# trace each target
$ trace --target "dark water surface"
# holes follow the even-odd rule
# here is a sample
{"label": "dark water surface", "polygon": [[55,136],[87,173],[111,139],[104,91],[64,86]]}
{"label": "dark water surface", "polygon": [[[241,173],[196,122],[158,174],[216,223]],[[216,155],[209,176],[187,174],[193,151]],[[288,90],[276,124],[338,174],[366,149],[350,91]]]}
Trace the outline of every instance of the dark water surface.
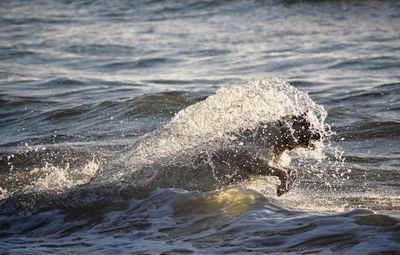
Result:
{"label": "dark water surface", "polygon": [[400,254],[400,3],[396,1],[175,1],[0,1],[0,199],[4,201],[16,195],[41,191],[50,196],[89,182],[98,170],[130,148],[139,137],[164,125],[179,111],[215,93],[218,88],[244,84],[253,79],[278,76],[305,92],[328,112],[326,122],[333,131],[323,150],[311,160],[293,153],[291,166],[297,169],[299,176],[292,191],[278,198],[274,192],[254,184],[251,190],[237,184],[212,193],[177,189],[159,189],[140,200],[127,195],[86,207],[65,210],[59,206],[44,208],[37,212],[17,212],[0,216],[0,254],[66,254],[87,252],[98,254],[207,254],[211,253],[298,254]]}

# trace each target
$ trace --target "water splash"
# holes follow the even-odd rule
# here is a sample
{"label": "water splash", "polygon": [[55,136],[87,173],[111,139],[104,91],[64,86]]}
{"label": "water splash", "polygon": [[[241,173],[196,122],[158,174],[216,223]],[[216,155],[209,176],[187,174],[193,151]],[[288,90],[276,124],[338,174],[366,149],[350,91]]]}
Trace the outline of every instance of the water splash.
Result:
{"label": "water splash", "polygon": [[90,181],[96,173],[100,164],[93,159],[82,166],[72,168],[68,162],[64,167],[54,165],[47,163],[42,167],[36,167],[31,170],[20,173],[13,173],[8,176],[3,176],[1,180],[2,187],[0,187],[1,199],[5,199],[10,196],[17,193],[53,192],[62,192],[70,188],[89,183]]}
{"label": "water splash", "polygon": [[88,183],[96,173],[99,167],[99,164],[93,160],[94,161],[89,162],[82,167],[78,169],[70,169],[69,164],[64,168],[49,165],[43,168],[36,168],[30,171],[30,174],[32,174],[40,172],[44,173],[44,176],[40,178],[35,182],[25,187],[25,192],[44,191],[52,191],[59,192],[70,188]]}
{"label": "water splash", "polygon": [[[239,183],[253,176],[242,178],[242,173],[223,159],[215,156],[219,151],[234,151],[233,155],[227,154],[228,161],[235,157],[242,157],[245,164],[260,156],[263,163],[276,168],[290,166],[292,155],[283,152],[278,161],[274,150],[275,143],[287,146],[279,129],[283,126],[291,132],[296,132],[285,121],[296,116],[305,116],[312,130],[318,130],[322,137],[328,135],[324,121],[327,114],[323,107],[318,105],[304,92],[298,90],[280,78],[252,80],[246,85],[239,85],[221,88],[213,95],[177,113],[167,124],[155,131],[145,135],[136,142],[116,159],[101,165],[93,161],[77,169],[70,169],[69,165],[62,167],[50,165],[33,169],[23,176],[28,182],[20,193],[46,192],[55,193],[80,191],[75,189],[83,185],[86,191],[110,187],[121,188],[124,194],[141,187],[160,188],[181,188],[191,190],[211,190],[233,183]],[[303,157],[310,157],[317,160],[323,157],[323,138],[313,144],[316,150],[296,150]],[[269,141],[258,145],[258,138],[244,139],[241,134],[247,130],[255,130],[266,123],[268,128],[264,130],[261,138]],[[221,168],[226,168],[227,172],[219,173]],[[208,166],[204,172],[199,166]],[[99,196],[93,196],[95,200]]]}
{"label": "water splash", "polygon": [[[306,115],[312,129],[323,131],[327,129],[324,121],[327,115],[326,111],[309,97],[307,93],[298,90],[280,78],[275,77],[268,79],[261,79],[250,81],[247,85],[224,87],[217,90],[216,94],[209,97],[202,101],[190,106],[176,114],[171,120],[161,128],[144,136],[120,157],[118,161],[118,167],[104,171],[100,171],[95,180],[100,183],[112,180],[132,182],[132,175],[140,169],[146,168],[145,181],[153,178],[157,173],[157,168],[167,165],[185,165],[189,168],[193,166],[193,157],[202,153],[210,155],[217,149],[229,148],[237,138],[231,134],[237,133],[241,130],[256,128],[261,123],[273,123],[289,116],[295,116]],[[317,151],[313,153],[302,153],[314,157],[321,157],[323,149],[322,141],[316,144]],[[264,155],[271,158],[275,155],[268,155]]]}

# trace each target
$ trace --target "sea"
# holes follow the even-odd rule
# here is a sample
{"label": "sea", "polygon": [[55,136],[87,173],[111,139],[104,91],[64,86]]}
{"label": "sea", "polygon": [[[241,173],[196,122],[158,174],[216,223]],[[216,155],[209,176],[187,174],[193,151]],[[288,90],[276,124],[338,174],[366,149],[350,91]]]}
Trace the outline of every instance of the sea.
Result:
{"label": "sea", "polygon": [[[0,0],[0,254],[363,254],[400,254],[400,2],[395,0],[235,0],[231,1],[215,0],[162,1],[150,0]],[[281,163],[298,174],[292,189],[281,196],[277,196],[278,178],[253,173],[245,179],[233,179],[236,170],[228,163],[234,159],[213,157],[216,151],[238,150],[242,161],[250,164],[256,156],[267,158],[265,168],[277,159],[256,141],[263,139],[279,145],[285,141],[267,135],[252,139],[238,139],[236,134],[249,132],[261,124],[277,125],[295,116],[307,116],[311,128],[323,133],[315,145],[286,151]],[[212,186],[219,176],[203,173],[200,164],[215,173],[222,167],[233,176],[226,175],[224,185]],[[141,190],[141,184],[155,183],[150,190]]]}

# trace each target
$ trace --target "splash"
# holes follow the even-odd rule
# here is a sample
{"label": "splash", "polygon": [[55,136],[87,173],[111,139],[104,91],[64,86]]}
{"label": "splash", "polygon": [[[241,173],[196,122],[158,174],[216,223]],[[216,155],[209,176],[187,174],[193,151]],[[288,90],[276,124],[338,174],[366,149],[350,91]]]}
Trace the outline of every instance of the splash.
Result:
{"label": "splash", "polygon": [[[276,123],[290,116],[296,116],[305,115],[313,130],[318,130],[322,132],[327,129],[324,121],[327,115],[326,111],[309,97],[307,93],[298,90],[283,80],[277,77],[269,79],[260,79],[251,81],[246,85],[240,85],[221,88],[213,95],[177,113],[169,122],[159,129],[144,136],[114,162],[117,167],[111,167],[99,172],[94,181],[98,183],[117,182],[125,182],[131,185],[141,185],[155,179],[159,173],[159,169],[173,166],[177,172],[185,169],[195,168],[199,160],[199,155],[203,155],[201,160],[212,167],[214,176],[217,163],[212,158],[217,150],[227,150],[240,147],[239,150],[246,150],[249,155],[253,149],[255,154],[261,154],[272,162],[275,156],[271,150],[257,148],[252,144],[238,142],[238,134],[244,130],[256,129],[262,123]],[[316,158],[321,157],[323,148],[322,141],[315,143],[316,150],[312,153],[308,150],[299,150],[300,153]],[[177,174],[169,173],[166,178],[189,178],[188,182],[193,182],[194,175]],[[290,164],[290,158],[283,156],[279,163],[283,166]],[[178,180],[168,182],[171,187],[181,187]],[[275,134],[271,133],[266,134],[272,140]]]}
{"label": "splash", "polygon": [[51,164],[47,164],[43,167],[36,167],[31,170],[19,174],[15,173],[10,176],[6,177],[1,180],[3,186],[8,186],[11,188],[0,187],[1,199],[4,199],[14,194],[19,193],[51,192],[62,192],[70,188],[89,183],[90,181],[96,173],[99,167],[99,163],[93,160],[77,168],[71,168],[68,162],[65,167],[55,166]]}
{"label": "splash", "polygon": [[70,188],[76,186],[85,184],[89,182],[96,173],[98,169],[99,165],[94,161],[89,162],[79,169],[70,169],[69,164],[64,168],[48,165],[43,168],[36,168],[31,171],[31,173],[43,172],[44,176],[38,179],[37,181],[30,185],[25,187],[25,192],[42,191],[62,191]]}
{"label": "splash", "polygon": [[300,115],[306,113],[315,129],[325,130],[324,123],[327,113],[322,107],[314,103],[307,93],[298,90],[283,80],[276,78],[250,81],[246,86],[239,86],[225,87],[218,90],[215,95],[209,97],[204,101],[188,107],[180,112],[167,124],[155,133],[147,136],[122,158],[129,165],[152,163],[158,159],[172,155],[177,152],[192,148],[196,145],[208,141],[227,138],[227,134],[243,128],[254,128],[262,122],[272,122],[291,115]]}
{"label": "splash", "polygon": [[[79,198],[86,204],[105,196],[120,193],[124,195],[135,196],[144,189],[150,191],[159,188],[174,188],[207,191],[223,188],[230,184],[243,183],[253,178],[253,174],[260,174],[259,169],[267,171],[284,171],[287,179],[292,156],[285,152],[279,153],[279,161],[275,148],[288,146],[286,139],[287,132],[294,139],[295,128],[288,123],[294,123],[294,117],[303,116],[307,121],[307,128],[300,123],[300,130],[317,130],[324,136],[326,111],[309,97],[307,93],[298,90],[280,78],[252,80],[247,84],[221,88],[213,95],[177,113],[167,124],[155,131],[145,135],[114,160],[101,165],[93,161],[78,169],[48,165],[28,171],[28,182],[20,193],[27,194],[38,192],[52,193],[52,204],[60,203],[61,197]],[[321,149],[311,154],[309,149],[297,151],[310,157],[319,158],[323,154]],[[313,147],[323,149],[323,139],[317,139]],[[282,188],[283,179],[279,176],[279,188]],[[284,183],[285,192],[291,188]],[[9,195],[8,188],[1,186],[8,191],[1,192]],[[260,137],[255,137],[261,129]],[[57,196],[57,194],[65,193],[65,196]],[[11,199],[7,204],[13,204]],[[92,190],[93,196],[88,195]],[[79,194],[86,194],[84,198]],[[30,200],[29,196],[24,200]],[[264,190],[266,185],[262,185]]]}

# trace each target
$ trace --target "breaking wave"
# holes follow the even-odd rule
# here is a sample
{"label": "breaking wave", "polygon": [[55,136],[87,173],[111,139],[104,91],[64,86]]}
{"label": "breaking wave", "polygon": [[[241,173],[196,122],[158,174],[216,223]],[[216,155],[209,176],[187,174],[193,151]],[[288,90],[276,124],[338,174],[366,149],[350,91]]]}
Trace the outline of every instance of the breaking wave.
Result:
{"label": "breaking wave", "polygon": [[[26,201],[30,199],[21,199],[21,195],[44,192],[50,196],[52,200],[59,199],[59,193],[73,193],[101,189],[108,190],[111,186],[113,191],[122,189],[135,197],[139,191],[146,187],[150,191],[156,188],[182,188],[192,190],[211,190],[231,184],[250,181],[255,177],[254,172],[238,170],[238,163],[243,164],[245,168],[262,168],[261,164],[269,165],[275,169],[290,167],[290,158],[284,149],[278,159],[276,154],[277,147],[286,147],[286,141],[278,141],[283,139],[277,126],[287,126],[291,116],[305,116],[310,129],[326,134],[327,127],[324,122],[327,114],[323,107],[316,105],[307,94],[298,90],[280,78],[252,80],[246,85],[225,87],[220,89],[213,95],[180,111],[167,123],[162,127],[145,135],[118,156],[114,155],[115,160],[110,160],[105,164],[90,162],[71,171],[67,164],[61,168],[50,165],[24,172],[22,178],[26,179],[25,186],[16,188],[13,194],[7,191],[8,187],[2,187],[4,196]],[[313,152],[306,146],[299,146],[298,152],[311,157],[323,157],[323,138],[312,144]],[[232,163],[232,158],[241,158],[236,163]],[[290,125],[289,136],[295,132]],[[262,125],[261,136],[257,133]],[[7,200],[6,206],[9,210],[10,204]]]}
{"label": "breaking wave", "polygon": [[[206,161],[215,169],[210,156],[218,150],[234,148],[238,145],[251,152],[258,149],[265,154],[267,161],[273,159],[274,155],[270,148],[261,148],[253,141],[244,141],[240,139],[243,131],[257,129],[261,124],[270,123],[275,123],[290,116],[298,116],[306,114],[307,119],[311,124],[312,129],[321,131],[328,129],[324,122],[327,114],[323,107],[318,105],[304,92],[298,90],[280,78],[252,80],[247,85],[226,87],[220,89],[213,95],[179,112],[165,125],[161,128],[144,136],[118,158],[119,167],[106,168],[98,172],[95,181],[106,182],[111,180],[115,182],[126,181],[130,183],[134,181],[136,185],[142,184],[156,175],[160,168],[169,166],[193,168],[196,160],[201,155],[206,155],[202,161]],[[315,157],[323,157],[322,141],[316,143],[314,152],[307,150],[306,154]],[[146,169],[145,177],[132,180],[132,176],[141,169]],[[264,135],[269,139],[277,139],[269,133]],[[306,152],[299,148],[298,152]]]}

